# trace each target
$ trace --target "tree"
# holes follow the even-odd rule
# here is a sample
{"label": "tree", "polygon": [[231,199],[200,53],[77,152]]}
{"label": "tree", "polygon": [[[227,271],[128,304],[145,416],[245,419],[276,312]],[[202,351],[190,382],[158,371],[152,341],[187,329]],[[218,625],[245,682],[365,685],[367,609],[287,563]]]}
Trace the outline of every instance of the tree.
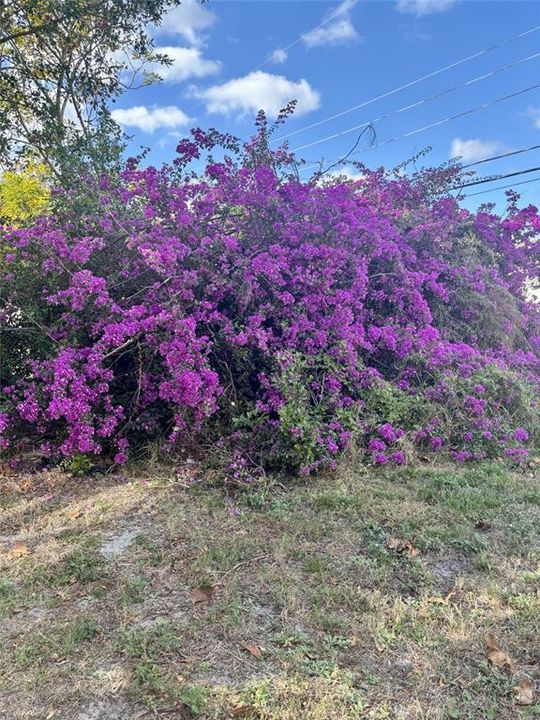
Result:
{"label": "tree", "polygon": [[45,164],[56,178],[65,181],[80,176],[82,170],[97,172],[114,167],[118,161],[122,145],[122,133],[110,116],[109,105],[119,94],[139,83],[145,84],[157,77],[144,71],[147,62],[170,64],[170,59],[156,52],[147,31],[148,24],[158,24],[166,10],[178,4],[181,0],[0,0],[0,149],[5,167],[29,158]]}

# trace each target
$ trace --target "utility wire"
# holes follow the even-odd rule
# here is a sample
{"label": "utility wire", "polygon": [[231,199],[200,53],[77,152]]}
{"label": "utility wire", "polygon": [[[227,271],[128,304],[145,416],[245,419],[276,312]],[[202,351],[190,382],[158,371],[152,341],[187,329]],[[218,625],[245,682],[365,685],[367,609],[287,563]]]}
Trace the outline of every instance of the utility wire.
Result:
{"label": "utility wire", "polygon": [[540,181],[540,176],[534,178],[507,185],[495,187],[487,190],[483,190],[461,196],[462,198],[466,198],[498,191],[498,190],[502,190],[516,187],[522,185]]}
{"label": "utility wire", "polygon": [[449,190],[459,190],[466,187],[470,187],[508,178],[523,175],[532,172],[540,170],[540,166],[530,168],[523,170],[505,174],[501,174],[494,176],[483,178],[473,181],[468,182],[454,187],[449,188]]}
{"label": "utility wire", "polygon": [[540,149],[540,144],[525,148],[511,151],[490,157],[474,162],[463,165],[461,165],[462,170],[463,169],[476,166],[485,163],[504,158],[528,152],[533,150]]}
{"label": "utility wire", "polygon": [[424,131],[447,123],[460,118],[488,108],[499,103],[518,96],[536,89],[540,87],[540,82],[528,87],[507,95],[503,96],[466,110],[459,113],[421,127],[412,130],[368,147],[366,150],[371,150],[399,140],[405,138],[409,137]]}
{"label": "utility wire", "polygon": [[[388,139],[382,142],[371,145],[360,151],[356,151],[351,154],[356,154],[369,150],[377,149],[380,147],[400,140],[417,134],[429,129],[446,124],[454,120],[480,111],[512,98],[534,90],[540,87],[540,82],[533,85],[510,94],[495,99],[453,115],[434,122]],[[308,170],[319,163],[313,163],[302,168],[300,172]],[[342,161],[338,159],[337,163]],[[347,156],[351,155],[350,151]]]}
{"label": "utility wire", "polygon": [[293,152],[312,147],[356,131],[360,129],[379,122],[384,119],[397,115],[430,102],[446,95],[502,73],[522,64],[529,62],[540,57],[540,51],[519,60],[496,69],[434,94],[413,103],[383,114],[369,122],[362,123],[300,146],[293,148]]}
{"label": "utility wire", "polygon": [[401,91],[456,67],[478,57],[480,57],[488,53],[529,35],[540,30],[540,24],[528,30],[486,48],[440,68],[416,79],[340,112],[311,124],[277,137],[276,141],[284,139],[313,128],[331,121],[351,112],[367,106],[377,101],[393,95]]}

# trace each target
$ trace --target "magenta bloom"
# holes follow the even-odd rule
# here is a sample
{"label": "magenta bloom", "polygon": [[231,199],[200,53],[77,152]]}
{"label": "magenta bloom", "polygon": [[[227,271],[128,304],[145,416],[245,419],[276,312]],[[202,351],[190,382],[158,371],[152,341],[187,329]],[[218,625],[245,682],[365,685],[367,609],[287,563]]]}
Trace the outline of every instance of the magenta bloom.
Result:
{"label": "magenta bloom", "polygon": [[518,441],[523,442],[527,442],[529,438],[529,434],[525,429],[520,427],[515,430],[513,434],[513,438]]}
{"label": "magenta bloom", "polygon": [[378,452],[383,451],[387,448],[385,442],[377,438],[371,438],[368,444],[368,449],[373,452]]}
{"label": "magenta bloom", "polygon": [[448,190],[463,181],[459,168],[419,170],[410,176],[363,167],[361,183],[341,182],[328,176],[299,179],[295,160],[287,146],[267,146],[268,128],[260,115],[255,137],[245,143],[226,133],[196,129],[179,141],[175,158],[159,169],[131,158],[114,177],[85,178],[84,202],[71,190],[54,189],[55,210],[23,227],[1,227],[0,245],[10,249],[0,264],[2,362],[0,366],[0,449],[12,461],[18,448],[40,448],[50,463],[84,454],[124,463],[136,449],[154,442],[172,453],[217,451],[229,481],[252,485],[267,471],[309,474],[334,468],[347,445],[365,449],[376,465],[405,462],[397,441],[406,434],[421,452],[446,448],[458,462],[489,457],[525,458],[521,444],[531,442],[538,419],[540,380],[540,312],[527,293],[538,272],[540,217],[535,206],[520,207],[514,195],[503,216],[490,209],[466,210]]}

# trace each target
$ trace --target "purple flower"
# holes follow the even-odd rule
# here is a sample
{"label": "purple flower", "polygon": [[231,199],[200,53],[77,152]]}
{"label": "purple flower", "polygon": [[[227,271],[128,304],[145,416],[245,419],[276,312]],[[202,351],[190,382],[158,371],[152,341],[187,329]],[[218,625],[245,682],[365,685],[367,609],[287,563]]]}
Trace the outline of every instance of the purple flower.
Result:
{"label": "purple flower", "polygon": [[373,452],[383,451],[387,448],[385,442],[381,440],[376,438],[371,438],[368,444],[368,449]]}
{"label": "purple flower", "polygon": [[[244,144],[226,133],[196,129],[178,143],[176,160],[158,169],[129,159],[118,176],[84,180],[93,203],[81,205],[72,189],[52,188],[59,210],[22,227],[3,227],[2,234],[7,253],[0,265],[2,335],[10,338],[3,356],[8,378],[0,390],[0,444],[11,458],[18,446],[46,444],[51,461],[80,454],[111,456],[123,464],[134,446],[155,441],[174,453],[201,443],[226,458],[223,476],[238,483],[252,484],[262,477],[261,461],[269,468],[309,474],[334,467],[345,447],[357,442],[376,464],[405,462],[396,444],[406,431],[420,447],[452,449],[456,461],[481,458],[483,450],[469,443],[482,438],[490,456],[526,457],[514,444],[529,442],[533,421],[510,431],[507,418],[534,418],[540,386],[540,318],[537,305],[527,298],[531,280],[537,276],[540,215],[532,205],[521,208],[512,193],[504,217],[485,207],[472,213],[440,189],[454,186],[460,171],[452,167],[424,170],[410,177],[364,168],[361,183],[299,181],[294,158],[286,147],[268,151],[262,115],[254,138]],[[478,251],[471,261],[460,240],[467,234]],[[31,335],[24,318],[32,317]]]}
{"label": "purple flower", "polygon": [[456,461],[457,462],[464,462],[472,458],[474,456],[473,455],[470,451],[466,450],[463,450],[459,451],[454,451],[452,452],[452,456]]}
{"label": "purple flower", "polygon": [[396,439],[396,432],[393,427],[391,423],[386,423],[378,427],[378,433],[388,444],[392,444]]}

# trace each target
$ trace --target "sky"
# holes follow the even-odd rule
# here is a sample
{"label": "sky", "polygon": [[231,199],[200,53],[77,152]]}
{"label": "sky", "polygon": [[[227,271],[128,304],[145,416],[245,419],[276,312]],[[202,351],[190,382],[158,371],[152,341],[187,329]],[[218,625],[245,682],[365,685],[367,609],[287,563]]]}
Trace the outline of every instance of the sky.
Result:
{"label": "sky", "polygon": [[[175,61],[159,71],[164,81],[124,93],[115,104],[113,115],[131,137],[127,151],[135,154],[142,146],[150,148],[149,160],[153,163],[172,160],[177,142],[193,127],[216,127],[247,140],[252,135],[256,112],[263,108],[271,118],[291,99],[298,100],[295,114],[274,137],[285,140],[308,165],[301,175],[307,180],[315,163],[332,164],[351,150],[366,124],[372,123],[377,137],[370,143],[365,134],[342,171],[354,178],[355,170],[349,160],[358,160],[372,167],[394,167],[430,146],[430,153],[417,161],[417,165],[437,165],[457,156],[466,164],[540,144],[540,2],[536,0],[327,0],[209,0],[203,6],[196,0],[184,0],[181,6],[170,11],[158,28],[149,28],[157,49]],[[466,189],[465,205],[473,208],[486,201],[504,205],[504,192],[495,188],[513,183],[525,202],[540,203],[540,170]],[[473,167],[480,177],[510,173],[540,166],[540,148]]]}

